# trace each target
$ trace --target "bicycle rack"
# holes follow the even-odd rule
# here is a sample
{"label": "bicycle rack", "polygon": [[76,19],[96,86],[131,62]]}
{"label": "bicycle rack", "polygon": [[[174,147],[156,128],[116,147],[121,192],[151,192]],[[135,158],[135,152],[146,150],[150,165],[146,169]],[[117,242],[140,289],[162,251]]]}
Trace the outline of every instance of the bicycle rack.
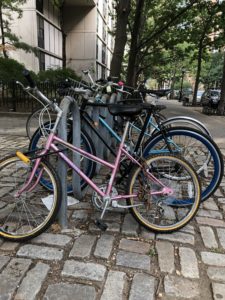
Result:
{"label": "bicycle rack", "polygon": [[[79,148],[80,146],[80,115],[79,108],[76,102],[72,97],[66,95],[61,102],[60,107],[63,111],[63,114],[59,126],[59,131],[58,136],[65,141],[67,141],[67,117],[70,111],[72,113],[73,121],[73,128],[76,128],[76,130],[73,130],[73,145]],[[61,227],[63,229],[67,228],[68,223],[67,218],[67,203],[68,205],[67,198],[67,165],[63,160],[59,159],[57,169],[60,177],[62,188],[62,198],[61,207],[58,216],[58,220]],[[73,173],[72,180],[73,192],[76,199],[80,200],[82,196],[81,193],[80,178],[74,171]],[[73,162],[80,168],[80,155],[77,153],[73,153]]]}
{"label": "bicycle rack", "polygon": [[[60,107],[63,111],[63,113],[58,129],[59,129],[58,136],[65,141],[67,141],[67,117],[70,111],[72,113],[73,123],[73,129],[75,128],[77,130],[73,130],[73,145],[80,148],[80,135],[81,129],[79,108],[76,102],[71,96],[65,96],[61,102]],[[68,223],[67,216],[67,207],[68,203],[67,198],[67,165],[63,160],[59,159],[58,163],[57,168],[61,183],[62,189],[62,199],[61,206],[60,210],[58,214],[58,220],[61,227],[63,229],[67,228]],[[113,124],[113,118],[109,113],[106,108],[94,106],[95,107],[89,107],[88,110],[94,121],[99,122],[99,114],[104,116],[107,122],[111,127]],[[106,159],[108,155],[107,149],[102,142],[99,141],[98,137],[94,134],[92,134],[90,128],[85,128],[92,138],[93,136],[93,142],[96,148],[97,156]],[[80,182],[80,177],[73,171],[72,184],[74,197],[80,201],[82,197]],[[99,128],[106,140],[112,142],[111,136],[103,126],[99,125]],[[73,153],[73,161],[76,166],[80,167],[80,155],[77,153]],[[108,96],[103,97],[103,101],[106,102],[112,103],[116,100],[112,96],[109,100]],[[100,169],[99,163],[97,166],[97,173]]]}

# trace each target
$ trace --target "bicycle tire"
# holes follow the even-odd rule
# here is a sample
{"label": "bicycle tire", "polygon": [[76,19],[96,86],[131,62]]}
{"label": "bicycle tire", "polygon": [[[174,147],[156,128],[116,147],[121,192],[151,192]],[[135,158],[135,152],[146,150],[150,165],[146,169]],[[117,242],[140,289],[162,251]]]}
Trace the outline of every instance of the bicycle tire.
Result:
{"label": "bicycle tire", "polygon": [[[128,194],[136,195],[138,196],[127,199],[127,204],[133,206],[130,208],[130,212],[139,223],[149,230],[159,233],[166,233],[175,231],[181,228],[191,221],[197,212],[200,204],[201,192],[201,188],[197,174],[190,164],[183,159],[177,157],[169,154],[170,155],[164,155],[150,156],[145,159],[144,167],[134,166],[128,180]],[[181,201],[189,199],[192,203],[189,207],[171,206],[171,202],[175,199]],[[163,183],[167,187],[171,188],[171,193],[160,194],[159,192],[162,188],[159,182]],[[148,172],[155,177],[152,181],[151,177]],[[189,180],[181,179],[188,176]],[[169,174],[171,171],[172,176],[165,176]]]}
{"label": "bicycle tire", "polygon": [[[193,128],[200,131],[209,136],[212,138],[212,136],[210,132],[204,124],[196,119],[190,117],[182,116],[176,116],[178,117],[174,117],[164,120],[161,125],[167,128],[178,127],[184,127]],[[152,135],[154,135],[160,130],[156,129],[152,132]]]}
{"label": "bicycle tire", "polygon": [[[33,135],[39,127],[39,118],[40,114],[43,109],[43,107],[35,110],[30,114],[26,122],[26,132],[27,136],[31,141],[31,139]],[[44,123],[49,122],[49,117],[47,114],[45,118],[43,121]],[[55,118],[55,114],[51,112],[50,115],[51,116]]]}
{"label": "bicycle tire", "polygon": [[[93,154],[91,155],[96,155],[96,152],[95,147],[90,137],[86,131],[82,128],[81,133],[81,148],[83,149],[87,152]],[[87,176],[91,179],[95,175],[96,167],[96,162],[86,158],[84,158],[83,165],[81,168]],[[29,151],[33,151],[38,149],[39,147],[38,145],[43,137],[41,130],[38,128],[32,137],[30,141],[29,147]],[[67,194],[72,194],[73,192],[73,188],[71,182],[70,184],[71,179],[69,174],[70,174],[72,169],[68,167],[68,177]],[[68,119],[67,121],[70,125],[68,132],[68,141],[72,142],[72,121]],[[57,162],[57,156],[53,155],[51,155],[51,163],[54,167],[55,166]],[[85,180],[81,179],[81,188],[82,190],[87,186],[87,182]],[[43,185],[49,190],[51,190],[51,185],[50,185],[46,182],[42,182]],[[50,127],[53,128],[54,124],[53,120]],[[45,123],[46,128],[48,128],[48,123],[49,122]]]}
{"label": "bicycle tire", "polygon": [[38,172],[42,172],[42,176],[52,182],[52,196],[50,197],[48,192],[37,180],[37,175],[33,180],[32,191],[31,189],[26,191],[16,198],[16,194],[24,185],[32,171],[32,167],[33,163],[27,164],[21,161],[17,156],[13,155],[0,160],[0,173],[1,171],[0,185],[1,203],[2,205],[0,213],[0,237],[13,241],[25,241],[35,237],[45,231],[53,222],[59,210],[61,201],[61,185],[57,174],[52,166],[47,161],[43,160],[40,163]]}
{"label": "bicycle tire", "polygon": [[[220,150],[214,141],[208,136],[196,130],[183,127],[173,128],[167,129],[166,136],[176,143],[180,145],[180,152],[175,149],[172,149],[173,153],[181,155],[188,161],[193,165],[198,174],[201,178],[202,184],[202,201],[206,200],[213,194],[220,184],[224,173],[224,164],[222,155]],[[146,142],[143,148],[143,155],[147,156],[151,154],[162,153],[168,153],[169,151],[166,146],[165,141],[162,134],[158,133]],[[182,148],[182,143],[187,146]],[[185,137],[188,141],[184,142]],[[187,205],[191,204],[187,201]],[[175,205],[179,205],[176,202]],[[203,159],[205,160],[203,163]]]}

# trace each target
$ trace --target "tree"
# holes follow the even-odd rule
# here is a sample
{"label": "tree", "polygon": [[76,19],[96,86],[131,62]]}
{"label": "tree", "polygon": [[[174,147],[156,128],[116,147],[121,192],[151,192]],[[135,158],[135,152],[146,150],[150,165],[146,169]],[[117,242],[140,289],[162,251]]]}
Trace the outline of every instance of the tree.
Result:
{"label": "tree", "polygon": [[110,74],[112,77],[116,77],[120,78],[121,74],[123,58],[124,54],[125,47],[127,40],[127,33],[128,17],[130,13],[131,5],[131,0],[116,0],[116,21],[115,42],[113,54],[113,55],[110,68]]}
{"label": "tree", "polygon": [[25,43],[21,41],[19,37],[12,33],[10,27],[10,21],[12,21],[12,15],[17,14],[18,18],[22,18],[22,10],[19,5],[23,5],[26,1],[27,0],[0,0],[0,40],[1,38],[0,50],[2,50],[4,58],[8,58],[8,54],[7,51],[15,48],[22,49],[27,52],[33,52],[37,53],[37,49],[34,47],[32,47]]}
{"label": "tree", "polygon": [[223,71],[223,75],[221,89],[221,97],[218,107],[218,113],[219,115],[223,115],[225,110],[225,50],[224,52],[224,56]]}
{"label": "tree", "polygon": [[164,33],[170,28],[180,23],[186,12],[192,8],[197,1],[198,0],[183,1],[179,0],[167,1],[157,1],[153,0],[149,1],[136,0],[136,4],[135,8],[136,12],[134,18],[131,36],[128,69],[127,67],[128,72],[127,77],[129,85],[135,85],[139,71],[138,68],[140,67],[141,63],[148,54],[153,44],[156,44],[161,38]]}
{"label": "tree", "polygon": [[193,96],[193,101],[192,105],[196,105],[198,88],[201,75],[202,64],[203,60],[208,57],[208,53],[215,45],[216,41],[214,37],[214,33],[217,29],[218,23],[218,17],[219,1],[209,1],[201,0],[196,6],[189,14],[188,19],[190,23],[187,29],[188,40],[192,45],[194,51],[193,54],[193,60],[197,61],[195,76],[195,82]]}

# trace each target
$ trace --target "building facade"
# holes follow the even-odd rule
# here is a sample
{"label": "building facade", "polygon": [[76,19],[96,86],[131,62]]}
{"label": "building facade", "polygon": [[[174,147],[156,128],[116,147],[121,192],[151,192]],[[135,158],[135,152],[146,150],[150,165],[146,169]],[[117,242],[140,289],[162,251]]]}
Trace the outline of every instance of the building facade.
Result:
{"label": "building facade", "polygon": [[112,16],[113,8],[112,4],[113,0],[65,0],[64,6],[62,11],[58,9],[53,5],[51,0],[28,0],[23,6],[23,15],[21,19],[14,18],[12,26],[12,30],[17,36],[21,37],[21,40],[39,49],[39,54],[37,58],[33,53],[27,53],[21,50],[11,51],[9,55],[24,64],[26,67],[36,72],[52,68],[62,67],[64,59],[64,65],[73,69],[80,75],[83,69],[91,69],[96,78],[105,77],[109,74],[109,70],[113,47],[113,37],[109,33],[113,28],[113,21]]}

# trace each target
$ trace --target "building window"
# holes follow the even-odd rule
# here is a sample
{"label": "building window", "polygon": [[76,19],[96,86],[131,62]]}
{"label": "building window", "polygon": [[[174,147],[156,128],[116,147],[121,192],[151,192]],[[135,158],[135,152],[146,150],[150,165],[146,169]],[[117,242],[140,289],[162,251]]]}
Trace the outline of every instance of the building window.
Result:
{"label": "building window", "polygon": [[107,42],[106,39],[106,29],[104,25],[103,27],[103,37],[102,37],[105,42]]}
{"label": "building window", "polygon": [[105,20],[107,16],[107,1],[104,1],[103,4],[103,16]]}
{"label": "building window", "polygon": [[103,66],[102,68],[102,78],[105,79],[106,77],[106,70]]}
{"label": "building window", "polygon": [[102,63],[105,64],[106,64],[106,47],[104,44],[102,47]]}
{"label": "building window", "polygon": [[98,40],[96,42],[96,58],[98,61],[99,55],[98,53],[99,53]]}
{"label": "building window", "polygon": [[39,12],[43,13],[43,0],[36,0],[36,8]]}
{"label": "building window", "polygon": [[39,68],[40,72],[41,70],[45,70],[45,54],[41,52],[39,54]]}
{"label": "building window", "polygon": [[43,18],[42,18],[39,16],[37,16],[37,20],[38,32],[38,45],[39,47],[44,49],[44,22]]}

